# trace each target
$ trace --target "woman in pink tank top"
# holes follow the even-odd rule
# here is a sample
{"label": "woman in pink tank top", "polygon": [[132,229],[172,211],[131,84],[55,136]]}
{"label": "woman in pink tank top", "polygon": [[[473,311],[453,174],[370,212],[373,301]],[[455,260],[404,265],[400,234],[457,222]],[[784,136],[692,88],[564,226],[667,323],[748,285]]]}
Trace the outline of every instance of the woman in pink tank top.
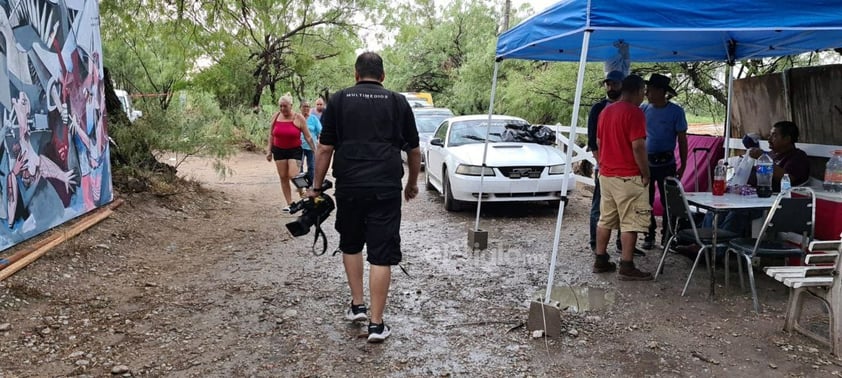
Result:
{"label": "woman in pink tank top", "polygon": [[288,94],[281,97],[279,101],[279,111],[275,113],[268,137],[268,152],[266,159],[270,162],[274,160],[281,185],[282,192],[287,205],[282,211],[289,213],[289,204],[292,204],[291,179],[300,171],[303,152],[301,145],[301,134],[310,145],[314,145],[303,115],[292,112],[292,97]]}

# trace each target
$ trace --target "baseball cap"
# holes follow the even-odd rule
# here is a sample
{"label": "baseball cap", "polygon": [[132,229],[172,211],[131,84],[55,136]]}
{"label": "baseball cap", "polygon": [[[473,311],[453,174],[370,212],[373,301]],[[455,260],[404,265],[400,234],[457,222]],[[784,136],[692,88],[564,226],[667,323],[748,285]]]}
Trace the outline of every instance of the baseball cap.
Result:
{"label": "baseball cap", "polygon": [[606,74],[606,76],[604,80],[603,79],[603,83],[609,81],[622,82],[625,77],[625,75],[623,72],[614,70]]}
{"label": "baseball cap", "polygon": [[744,136],[742,140],[744,147],[748,149],[758,147],[760,146],[759,143],[760,138],[758,134],[754,133],[749,133]]}

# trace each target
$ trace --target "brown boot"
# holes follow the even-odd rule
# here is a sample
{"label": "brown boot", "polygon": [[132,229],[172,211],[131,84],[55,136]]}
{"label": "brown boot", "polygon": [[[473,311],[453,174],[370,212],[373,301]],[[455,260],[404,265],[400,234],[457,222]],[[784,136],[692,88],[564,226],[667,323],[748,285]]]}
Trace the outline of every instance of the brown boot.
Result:
{"label": "brown boot", "polygon": [[602,255],[596,255],[594,264],[592,272],[595,273],[603,273],[614,272],[616,269],[616,264],[610,261],[609,262],[609,257],[607,253]]}
{"label": "brown boot", "polygon": [[641,271],[635,267],[633,261],[620,261],[619,278],[620,280],[629,281],[639,281],[652,280],[653,278],[651,273]]}

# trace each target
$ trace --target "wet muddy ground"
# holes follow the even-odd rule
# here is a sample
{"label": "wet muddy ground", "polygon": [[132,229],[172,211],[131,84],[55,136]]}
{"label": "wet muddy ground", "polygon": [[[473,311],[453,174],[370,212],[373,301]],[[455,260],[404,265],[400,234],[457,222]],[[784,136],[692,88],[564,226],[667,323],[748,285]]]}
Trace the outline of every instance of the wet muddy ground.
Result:
{"label": "wet muddy ground", "polygon": [[[614,274],[592,275],[587,226],[591,194],[581,186],[565,211],[555,282],[560,299],[567,304],[576,286],[574,302],[585,297],[581,287],[588,287],[605,306],[581,312],[563,311],[561,334],[535,339],[525,326],[531,299],[545,291],[557,210],[540,204],[484,206],[480,227],[489,231],[489,249],[475,252],[466,246],[467,230],[473,226],[475,210],[448,214],[436,193],[424,191],[404,207],[403,244],[407,276],[395,268],[386,317],[394,332],[384,344],[372,345],[359,337],[363,329],[342,319],[349,297],[339,256],[312,256],[312,235],[291,239],[282,225],[294,218],[281,214],[282,201],[274,169],[261,155],[244,153],[227,162],[234,175],[220,180],[206,159],[188,159],[178,170],[202,186],[185,186],[172,196],[130,195],[115,215],[60,247],[0,284],[0,377],[87,376],[173,376],[177,377],[286,376],[839,376],[842,364],[817,343],[782,331],[786,288],[759,276],[761,315],[752,312],[750,295],[736,288],[724,289],[721,268],[717,275],[717,297],[712,302],[707,296],[708,277],[697,273],[685,298],[679,295],[691,263],[681,256],[668,255],[665,275],[656,282],[622,282]],[[636,262],[644,270],[654,270],[660,253],[653,251]],[[339,242],[330,219],[326,229],[332,248]]]}

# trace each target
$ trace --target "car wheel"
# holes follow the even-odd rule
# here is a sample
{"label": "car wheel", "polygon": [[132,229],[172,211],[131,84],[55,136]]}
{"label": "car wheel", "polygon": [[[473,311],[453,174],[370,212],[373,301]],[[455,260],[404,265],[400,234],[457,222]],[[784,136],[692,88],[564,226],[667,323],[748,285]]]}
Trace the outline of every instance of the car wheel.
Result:
{"label": "car wheel", "polygon": [[427,190],[431,191],[435,190],[435,188],[431,182],[430,174],[428,170],[425,170],[425,186]]}
{"label": "car wheel", "polygon": [[445,197],[444,202],[444,206],[447,211],[456,212],[462,209],[461,205],[458,201],[453,198],[451,187],[448,176],[446,170],[443,173],[443,178],[442,183],[444,195]]}

